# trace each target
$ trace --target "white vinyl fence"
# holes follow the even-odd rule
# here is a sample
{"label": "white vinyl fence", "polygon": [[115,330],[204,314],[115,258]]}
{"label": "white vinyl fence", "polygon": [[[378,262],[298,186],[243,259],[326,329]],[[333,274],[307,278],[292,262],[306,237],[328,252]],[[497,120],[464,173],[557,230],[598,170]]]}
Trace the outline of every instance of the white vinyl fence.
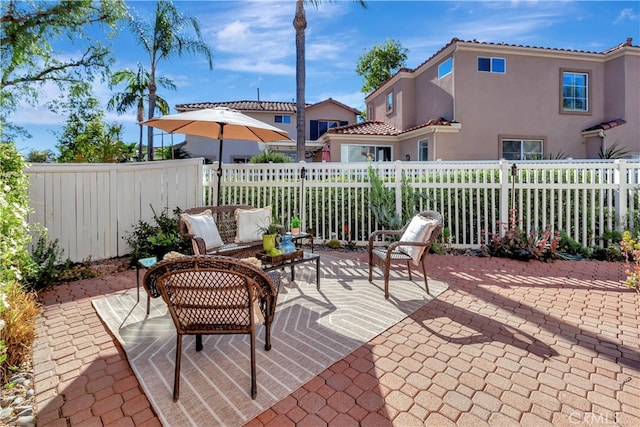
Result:
{"label": "white vinyl fence", "polygon": [[[334,236],[343,241],[365,242],[371,232],[379,227],[374,218],[369,203],[369,185],[368,170],[370,165],[394,192],[397,212],[407,217],[415,211],[436,210],[442,213],[452,247],[479,247],[491,233],[500,233],[508,223],[510,212],[515,213],[516,225],[526,231],[541,231],[548,227],[553,231],[563,231],[585,246],[604,243],[602,236],[610,231],[637,228],[640,220],[638,199],[640,162],[635,160],[536,161],[516,162],[499,161],[473,162],[407,162],[278,164],[260,165],[223,165],[222,204],[273,205],[276,217],[286,224],[293,213],[301,215],[303,228],[312,227],[321,242]],[[205,166],[205,205],[216,199],[216,166]]]}
{"label": "white vinyl fence", "polygon": [[175,207],[196,206],[201,203],[203,170],[202,159],[119,164],[33,164],[25,171],[30,181],[30,205],[33,211],[28,218],[29,224],[39,224],[47,229],[50,240],[58,239],[60,248],[64,251],[63,257],[75,262],[91,259],[96,260],[126,255],[131,251],[124,239],[140,220],[151,221],[153,217],[152,207],[159,215],[165,207],[171,213]]}
{"label": "white vinyl fence", "polygon": [[[303,228],[312,227],[319,242],[334,236],[344,242],[351,241],[363,245],[371,232],[379,227],[371,212],[370,203],[369,166],[394,191],[396,211],[406,217],[416,210],[436,210],[442,212],[452,247],[479,247],[489,234],[499,232],[508,222],[510,211],[515,212],[518,226],[527,231],[550,229],[564,232],[585,246],[604,243],[602,236],[613,230],[633,229],[640,226],[640,160],[570,161],[538,161],[516,162],[516,169],[512,171],[513,161],[464,162],[291,163],[287,164],[223,164],[222,204],[245,204],[257,207],[272,205],[277,218],[286,225],[293,214],[301,215]],[[29,218],[30,224],[39,223],[48,229],[49,237],[58,239],[66,257],[78,261],[126,255],[130,250],[123,239],[140,219],[148,221],[153,217],[150,205],[159,213],[163,209],[185,208],[215,204],[217,187],[216,165],[202,165],[202,159],[181,160],[114,165],[60,164],[32,166],[26,170],[32,185],[30,192],[34,213]]]}

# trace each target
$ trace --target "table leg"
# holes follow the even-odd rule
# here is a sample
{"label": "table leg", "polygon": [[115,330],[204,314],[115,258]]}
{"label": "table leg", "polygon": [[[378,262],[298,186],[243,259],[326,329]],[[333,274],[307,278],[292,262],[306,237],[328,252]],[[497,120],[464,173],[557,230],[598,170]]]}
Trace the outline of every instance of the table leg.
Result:
{"label": "table leg", "polygon": [[137,285],[137,298],[136,305],[139,301],[140,295],[140,290],[139,292],[140,287],[139,270],[139,265],[140,264],[136,263],[136,267]]}
{"label": "table leg", "polygon": [[295,281],[295,265],[291,265],[291,280],[292,282]]}
{"label": "table leg", "polygon": [[317,289],[320,290],[320,260],[319,256],[316,260],[316,277]]}

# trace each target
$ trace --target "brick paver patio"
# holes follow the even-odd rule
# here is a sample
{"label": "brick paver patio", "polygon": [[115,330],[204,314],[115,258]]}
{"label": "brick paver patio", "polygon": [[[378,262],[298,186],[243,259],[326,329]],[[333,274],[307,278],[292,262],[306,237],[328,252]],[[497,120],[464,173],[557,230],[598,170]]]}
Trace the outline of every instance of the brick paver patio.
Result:
{"label": "brick paver patio", "polygon": [[[251,426],[323,425],[348,426],[352,425],[505,426],[586,426],[605,425],[640,426],[640,296],[625,286],[624,264],[588,261],[522,262],[505,259],[434,255],[429,257],[429,276],[447,282],[450,288],[436,299],[340,361],[247,424]],[[43,293],[44,311],[38,322],[38,336],[34,351],[39,426],[154,426],[160,424],[128,364],[125,354],[106,330],[90,304],[91,298],[135,286],[134,270],[116,275],[63,285]],[[365,260],[366,253],[344,253],[350,257]],[[393,282],[389,290],[393,299]]]}

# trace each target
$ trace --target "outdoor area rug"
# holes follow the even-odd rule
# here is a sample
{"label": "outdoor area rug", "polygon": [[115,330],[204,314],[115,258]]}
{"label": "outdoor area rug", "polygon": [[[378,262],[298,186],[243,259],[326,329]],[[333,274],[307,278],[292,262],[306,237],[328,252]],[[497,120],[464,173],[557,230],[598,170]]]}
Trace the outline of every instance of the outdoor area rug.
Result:
{"label": "outdoor area rug", "polygon": [[359,262],[321,255],[321,288],[316,290],[315,262],[296,266],[296,282],[291,282],[288,268],[281,286],[272,331],[272,349],[264,351],[264,326],[257,327],[256,356],[258,393],[255,401],[250,398],[250,348],[248,335],[212,335],[203,337],[204,350],[195,352],[195,337],[184,336],[179,401],[172,401],[176,336],[173,324],[162,299],[152,299],[150,315],[146,315],[146,293],[142,289],[140,302],[136,304],[136,288],[92,300],[98,314],[126,351],[130,365],[164,426],[207,425],[241,426],[362,345],[403,319],[447,289],[447,283],[429,279],[430,295],[425,292],[422,276],[416,273],[413,281],[408,281],[406,271],[391,272],[390,299],[384,300],[382,272],[377,268],[374,272],[374,284],[368,283],[368,265]]}

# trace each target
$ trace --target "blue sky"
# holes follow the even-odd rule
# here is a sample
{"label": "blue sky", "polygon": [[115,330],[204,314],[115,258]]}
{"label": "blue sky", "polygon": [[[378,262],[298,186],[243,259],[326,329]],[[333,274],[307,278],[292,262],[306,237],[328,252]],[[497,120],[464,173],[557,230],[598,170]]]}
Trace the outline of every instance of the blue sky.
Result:
{"label": "blue sky", "polygon": [[[459,39],[600,52],[617,45],[632,37],[634,45],[640,45],[640,1],[373,1],[369,0],[365,9],[353,1],[322,2],[317,8],[307,4],[306,59],[306,103],[315,103],[330,97],[357,109],[364,109],[364,94],[360,91],[363,79],[354,72],[359,57],[373,46],[394,38],[409,50],[406,67],[415,68],[455,37]],[[295,34],[292,24],[295,8],[295,1],[174,1],[179,11],[199,18],[205,41],[211,46],[214,56],[213,70],[209,70],[205,60],[199,57],[187,56],[159,62],[158,73],[173,80],[178,90],[160,92],[169,102],[173,114],[175,104],[258,99],[269,101],[295,101]],[[44,103],[60,95],[51,84],[41,90],[41,106],[35,107],[24,106],[9,119],[28,129],[34,138],[16,141],[18,149],[26,153],[33,149],[54,149],[57,142],[54,132],[60,132],[65,119],[47,111]],[[135,68],[138,61],[148,66],[147,54],[136,43],[127,29],[123,28],[119,37],[111,42],[117,59],[113,69]],[[127,115],[107,114],[107,121],[124,124],[124,142],[138,142],[138,129],[133,111]],[[129,6],[145,16],[153,16],[155,1],[128,1]],[[95,82],[94,92],[105,105],[113,93],[104,82]],[[63,54],[72,55],[78,48],[68,44],[60,47]],[[181,142],[184,138],[175,134],[173,143]],[[172,142],[166,137],[164,144]]]}

